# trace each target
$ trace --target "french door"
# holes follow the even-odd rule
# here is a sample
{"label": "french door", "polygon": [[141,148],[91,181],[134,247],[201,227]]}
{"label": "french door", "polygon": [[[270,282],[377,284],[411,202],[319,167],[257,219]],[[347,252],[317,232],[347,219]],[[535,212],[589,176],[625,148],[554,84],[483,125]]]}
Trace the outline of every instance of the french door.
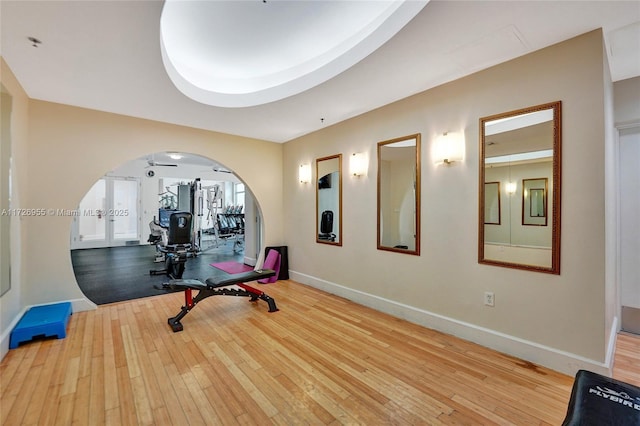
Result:
{"label": "french door", "polygon": [[71,249],[113,247],[134,244],[139,244],[141,237],[140,180],[136,178],[114,177],[104,177],[96,182],[81,201],[73,222],[71,240]]}

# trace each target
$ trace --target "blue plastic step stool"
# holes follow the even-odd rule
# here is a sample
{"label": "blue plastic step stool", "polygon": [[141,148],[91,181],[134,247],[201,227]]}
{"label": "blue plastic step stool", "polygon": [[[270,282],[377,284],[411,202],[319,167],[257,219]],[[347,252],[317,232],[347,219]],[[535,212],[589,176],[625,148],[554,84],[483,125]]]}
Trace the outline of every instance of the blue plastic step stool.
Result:
{"label": "blue plastic step stool", "polygon": [[55,336],[60,339],[66,337],[66,328],[72,311],[70,302],[64,302],[60,303],[33,307],[26,312],[12,331],[10,337],[9,349],[17,348],[19,344],[31,340],[36,337],[51,337]]}

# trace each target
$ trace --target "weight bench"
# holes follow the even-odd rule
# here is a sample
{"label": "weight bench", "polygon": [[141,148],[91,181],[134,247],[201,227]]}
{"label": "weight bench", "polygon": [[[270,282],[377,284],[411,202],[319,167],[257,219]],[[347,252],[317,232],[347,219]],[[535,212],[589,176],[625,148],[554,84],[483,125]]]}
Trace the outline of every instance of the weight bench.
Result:
{"label": "weight bench", "polygon": [[585,370],[579,370],[575,377],[565,419],[561,426],[600,426],[604,425],[617,426],[640,426],[640,387]]}
{"label": "weight bench", "polygon": [[[257,270],[217,277],[208,278],[203,284],[200,280],[184,279],[175,279],[163,284],[163,289],[170,290],[184,290],[185,294],[185,304],[177,315],[168,319],[168,323],[174,332],[183,331],[183,326],[180,320],[186,316],[190,310],[194,308],[198,302],[209,297],[219,295],[249,297],[252,302],[258,299],[266,301],[269,307],[269,312],[273,312],[278,311],[275,300],[261,291],[244,283],[272,277],[277,273],[274,270],[266,269]],[[233,285],[237,285],[241,289],[231,288],[224,288]],[[192,291],[198,289],[198,293],[193,298]]]}

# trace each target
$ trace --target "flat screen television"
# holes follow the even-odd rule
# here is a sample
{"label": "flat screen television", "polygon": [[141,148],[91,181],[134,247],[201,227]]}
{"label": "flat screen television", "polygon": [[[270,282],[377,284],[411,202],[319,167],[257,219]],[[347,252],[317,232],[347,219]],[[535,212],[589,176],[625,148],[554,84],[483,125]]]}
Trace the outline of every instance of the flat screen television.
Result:
{"label": "flat screen television", "polygon": [[332,187],[331,174],[327,174],[318,179],[318,188],[321,189],[327,189]]}
{"label": "flat screen television", "polygon": [[168,229],[170,224],[170,216],[174,213],[178,211],[179,210],[173,209],[159,209],[158,219],[159,221],[160,226]]}

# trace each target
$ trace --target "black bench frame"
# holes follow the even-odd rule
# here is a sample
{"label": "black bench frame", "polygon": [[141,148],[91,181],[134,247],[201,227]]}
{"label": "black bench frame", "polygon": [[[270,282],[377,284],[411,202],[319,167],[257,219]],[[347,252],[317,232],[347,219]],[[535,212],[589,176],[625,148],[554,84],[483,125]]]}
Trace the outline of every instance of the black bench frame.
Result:
{"label": "black bench frame", "polygon": [[[221,278],[215,277],[207,279],[205,283],[197,280],[184,280],[180,279],[171,281],[163,284],[163,288],[167,290],[184,290],[185,294],[185,304],[177,315],[168,319],[168,323],[174,332],[183,331],[183,326],[181,320],[201,301],[212,296],[232,296],[249,297],[251,302],[261,299],[268,303],[270,313],[278,311],[275,300],[263,292],[244,283],[257,280],[271,277],[276,274],[274,270],[262,269],[236,274],[232,274]],[[232,285],[235,285],[241,288],[224,288]],[[198,290],[198,293],[193,297],[192,290]]]}

